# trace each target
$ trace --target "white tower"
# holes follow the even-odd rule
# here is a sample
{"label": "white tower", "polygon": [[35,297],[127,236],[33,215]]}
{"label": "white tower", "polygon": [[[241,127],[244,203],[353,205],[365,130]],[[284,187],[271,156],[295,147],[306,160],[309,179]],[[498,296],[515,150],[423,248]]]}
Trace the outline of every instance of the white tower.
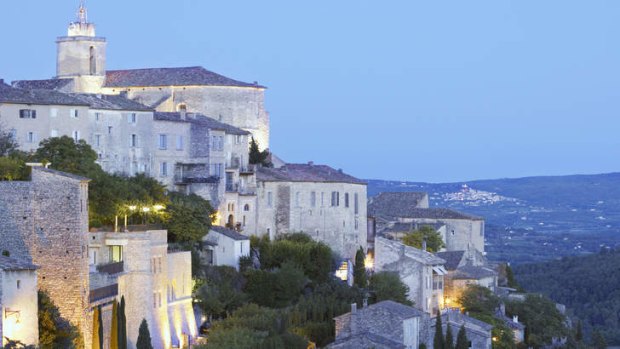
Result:
{"label": "white tower", "polygon": [[106,47],[106,39],[102,37],[96,37],[95,32],[95,25],[88,22],[87,11],[83,0],[81,0],[77,15],[77,21],[69,24],[67,36],[57,38],[57,78],[70,78],[74,79],[74,92],[100,93],[100,90],[104,83],[105,79]]}

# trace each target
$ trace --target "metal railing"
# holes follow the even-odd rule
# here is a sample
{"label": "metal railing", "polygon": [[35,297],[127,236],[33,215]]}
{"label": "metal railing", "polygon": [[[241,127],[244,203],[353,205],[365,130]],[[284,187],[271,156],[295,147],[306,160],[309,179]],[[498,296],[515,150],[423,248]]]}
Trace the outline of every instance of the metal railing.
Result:
{"label": "metal railing", "polygon": [[105,273],[111,275],[122,273],[124,270],[124,265],[123,260],[119,262],[99,265],[96,266],[97,271],[101,273]]}

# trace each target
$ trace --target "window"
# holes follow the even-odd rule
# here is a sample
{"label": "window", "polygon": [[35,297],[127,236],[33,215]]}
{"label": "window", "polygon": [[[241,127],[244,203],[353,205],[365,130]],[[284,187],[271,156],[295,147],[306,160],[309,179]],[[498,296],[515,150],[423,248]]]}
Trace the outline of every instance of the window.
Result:
{"label": "window", "polygon": [[16,283],[17,290],[18,289],[22,288],[21,287],[21,280],[17,280]]}
{"label": "window", "polygon": [[240,135],[236,135],[235,138],[235,144],[239,144],[242,143],[242,136]]}
{"label": "window", "polygon": [[250,212],[250,206],[249,204],[245,204],[244,207],[244,211],[248,212],[249,210]]}
{"label": "window", "polygon": [[108,134],[112,134],[112,131],[113,127],[112,126],[108,126]]}
{"label": "window", "polygon": [[223,150],[224,148],[224,136],[219,136],[219,150]]}
{"label": "window", "polygon": [[218,140],[217,136],[212,136],[212,148],[213,150],[217,150],[218,148]]}
{"label": "window", "polygon": [[222,175],[223,164],[211,164],[211,175],[220,178]]}
{"label": "window", "polygon": [[78,118],[79,114],[77,109],[70,109],[70,117],[74,118]]}
{"label": "window", "polygon": [[50,111],[50,117],[57,117],[58,113],[58,109],[56,108],[51,108]]}
{"label": "window", "polygon": [[89,52],[89,67],[90,75],[95,75],[96,73],[96,54],[95,47],[93,46],[91,46]]}
{"label": "window", "polygon": [[159,137],[159,149],[164,150],[168,149],[167,148],[167,135],[165,134],[160,134]]}
{"label": "window", "polygon": [[300,192],[296,192],[295,203],[295,204],[298,208],[300,205]]}
{"label": "window", "polygon": [[30,143],[34,143],[36,140],[36,136],[34,132],[28,132],[27,135],[27,142]]}
{"label": "window", "polygon": [[132,124],[135,124],[137,120],[137,115],[136,113],[132,113],[128,115],[128,122]]}
{"label": "window", "polygon": [[316,192],[312,191],[310,196],[311,206],[312,207],[316,207]]}
{"label": "window", "polygon": [[272,206],[273,208],[273,197],[272,192],[268,192],[267,195],[267,206],[271,208]]}
{"label": "window", "polygon": [[162,177],[166,177],[168,174],[167,166],[167,162],[161,162],[160,165],[160,176]]}
{"label": "window", "polygon": [[95,114],[95,121],[98,121],[96,122],[100,121],[101,113],[97,112]]}
{"label": "window", "polygon": [[323,208],[324,204],[324,192],[321,192],[321,205]]}
{"label": "window", "polygon": [[359,197],[358,193],[355,193],[354,196],[354,212],[355,214],[359,214]]}
{"label": "window", "polygon": [[339,192],[334,191],[334,192],[331,193],[331,205],[332,207],[336,207],[339,206]]}
{"label": "window", "polygon": [[73,138],[75,142],[78,142],[80,140],[80,136],[79,131],[73,131]]}
{"label": "window", "polygon": [[95,135],[95,141],[94,139],[95,146],[99,147],[101,145],[100,138],[101,140],[101,136],[98,134]]}
{"label": "window", "polygon": [[131,137],[130,142],[130,146],[133,147],[137,147],[137,136],[136,134],[132,134]]}
{"label": "window", "polygon": [[122,245],[112,245],[114,246],[109,246],[109,256],[110,262],[114,263],[123,261],[122,249]]}
{"label": "window", "polygon": [[345,207],[348,208],[349,206],[349,193],[345,193]]}
{"label": "window", "polygon": [[23,119],[35,119],[36,117],[36,110],[30,109],[21,109],[19,112],[19,117]]}
{"label": "window", "polygon": [[54,129],[53,128],[50,132],[50,137],[58,137],[58,131]]}
{"label": "window", "polygon": [[176,150],[183,150],[184,146],[184,140],[182,135],[178,135],[176,139]]}

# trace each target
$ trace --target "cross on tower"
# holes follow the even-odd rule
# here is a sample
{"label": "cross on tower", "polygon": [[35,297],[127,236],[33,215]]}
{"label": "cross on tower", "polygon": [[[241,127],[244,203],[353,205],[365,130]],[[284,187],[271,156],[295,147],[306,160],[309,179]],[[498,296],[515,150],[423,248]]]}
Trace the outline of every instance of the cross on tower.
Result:
{"label": "cross on tower", "polygon": [[85,0],[80,0],[80,6],[78,12],[78,22],[82,24],[86,24],[87,22],[87,11],[85,5]]}

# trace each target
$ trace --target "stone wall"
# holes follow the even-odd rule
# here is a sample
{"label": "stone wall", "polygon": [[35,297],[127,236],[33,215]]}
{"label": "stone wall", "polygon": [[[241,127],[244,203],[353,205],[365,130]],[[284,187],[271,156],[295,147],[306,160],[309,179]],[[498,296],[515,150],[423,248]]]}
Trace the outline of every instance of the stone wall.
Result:
{"label": "stone wall", "polygon": [[11,257],[31,262],[40,267],[38,274],[38,288],[47,292],[59,309],[62,316],[81,328],[85,341],[89,348],[91,323],[88,309],[89,273],[87,252],[88,210],[88,186],[87,182],[52,171],[34,168],[31,182],[0,182],[0,229],[4,237],[0,241],[0,250],[10,251]]}

